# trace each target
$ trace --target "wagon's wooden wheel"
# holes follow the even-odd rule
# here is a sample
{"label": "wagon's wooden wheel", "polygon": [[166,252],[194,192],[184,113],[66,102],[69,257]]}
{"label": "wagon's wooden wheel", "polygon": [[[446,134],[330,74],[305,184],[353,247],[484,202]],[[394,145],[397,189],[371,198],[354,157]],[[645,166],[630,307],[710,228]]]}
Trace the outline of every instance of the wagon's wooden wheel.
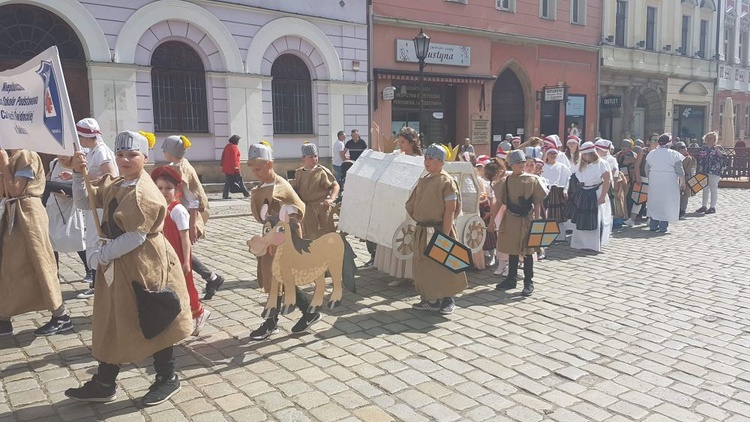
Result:
{"label": "wagon's wooden wheel", "polygon": [[412,221],[406,221],[400,225],[393,236],[392,246],[394,255],[400,259],[410,259],[413,255],[415,243],[414,234],[415,234],[416,224]]}
{"label": "wagon's wooden wheel", "polygon": [[486,227],[483,220],[478,216],[475,215],[469,218],[464,227],[461,237],[464,245],[471,249],[474,254],[482,250],[486,237]]}

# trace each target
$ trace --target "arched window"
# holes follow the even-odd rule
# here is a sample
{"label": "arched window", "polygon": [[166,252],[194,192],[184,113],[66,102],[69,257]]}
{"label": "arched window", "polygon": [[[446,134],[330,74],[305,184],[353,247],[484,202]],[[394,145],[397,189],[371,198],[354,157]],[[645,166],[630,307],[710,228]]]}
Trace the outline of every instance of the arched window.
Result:
{"label": "arched window", "polygon": [[57,45],[61,60],[85,61],[85,54],[81,43],[77,36],[70,26],[58,16],[53,13],[41,8],[27,5],[14,4],[0,7],[0,58],[27,60],[52,46]]}
{"label": "arched window", "polygon": [[271,71],[272,78],[273,125],[275,134],[312,134],[312,98],[310,73],[305,63],[297,56],[290,54],[283,54],[274,61]]}
{"label": "arched window", "polygon": [[188,133],[208,133],[207,103],[206,94],[206,78],[203,63],[196,51],[184,43],[176,41],[168,41],[158,46],[151,57],[152,75],[152,92],[154,123],[154,131],[159,132]]}

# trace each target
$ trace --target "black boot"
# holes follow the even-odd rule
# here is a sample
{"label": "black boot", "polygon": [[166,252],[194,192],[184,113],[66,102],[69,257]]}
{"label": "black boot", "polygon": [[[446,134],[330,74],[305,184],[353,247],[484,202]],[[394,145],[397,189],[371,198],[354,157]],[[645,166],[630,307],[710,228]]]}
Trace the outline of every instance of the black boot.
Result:
{"label": "black boot", "polygon": [[524,258],[524,288],[521,293],[522,296],[530,296],[534,290],[533,277],[533,263],[534,263],[532,255],[526,255]]}
{"label": "black boot", "polygon": [[509,270],[507,278],[502,282],[497,284],[496,290],[506,290],[515,289],[517,286],[518,266],[519,260],[519,256],[515,255],[509,255],[509,261],[508,266]]}

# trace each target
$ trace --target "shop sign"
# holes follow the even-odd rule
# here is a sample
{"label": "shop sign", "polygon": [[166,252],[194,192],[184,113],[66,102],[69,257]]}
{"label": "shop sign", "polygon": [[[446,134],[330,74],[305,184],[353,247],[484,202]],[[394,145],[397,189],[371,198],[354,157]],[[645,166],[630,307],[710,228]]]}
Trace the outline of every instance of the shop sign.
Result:
{"label": "shop sign", "polygon": [[544,101],[549,102],[560,101],[564,101],[566,96],[566,87],[555,87],[553,88],[544,88]]}
{"label": "shop sign", "polygon": [[[392,106],[393,108],[414,109],[418,109],[420,105],[419,85],[401,85],[396,88]],[[425,110],[443,110],[443,93],[441,87],[430,84],[424,84],[423,98]]]}
{"label": "shop sign", "polygon": [[566,105],[565,114],[567,116],[585,116],[585,97],[577,95],[569,95]]}
{"label": "shop sign", "polygon": [[393,100],[395,96],[395,92],[396,88],[394,87],[387,87],[383,89],[382,98],[385,101],[389,101]]}
{"label": "shop sign", "polygon": [[604,109],[611,109],[620,108],[622,105],[622,97],[618,96],[610,95],[611,96],[606,96],[602,98],[601,103],[601,107]]}
{"label": "shop sign", "polygon": [[[424,63],[443,65],[468,67],[471,63],[471,47],[458,45],[431,43]],[[418,63],[413,40],[396,39],[396,61],[401,62],[405,62]]]}
{"label": "shop sign", "polygon": [[471,140],[474,145],[489,145],[491,140],[490,121],[489,113],[483,112],[472,114],[471,127]]}

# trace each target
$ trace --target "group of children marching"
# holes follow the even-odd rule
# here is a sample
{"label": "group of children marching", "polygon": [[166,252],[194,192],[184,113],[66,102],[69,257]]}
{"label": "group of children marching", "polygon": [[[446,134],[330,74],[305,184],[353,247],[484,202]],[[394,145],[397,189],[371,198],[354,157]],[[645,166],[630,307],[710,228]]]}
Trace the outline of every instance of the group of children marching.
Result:
{"label": "group of children marching", "polygon": [[[181,389],[174,365],[173,344],[200,332],[211,314],[202,304],[191,272],[196,271],[206,280],[205,300],[211,299],[225,280],[204,266],[191,252],[192,245],[204,235],[208,201],[194,168],[184,156],[191,145],[188,137],[176,135],[165,138],[161,147],[169,164],[157,167],[149,174],[144,170],[156,138],[145,132],[124,131],[116,135],[113,152],[104,143],[95,119],[84,119],[77,124],[79,139],[88,152],[77,152],[74,157],[59,157],[52,166],[48,182],[38,154],[26,150],[0,151],[0,189],[3,193],[0,252],[0,335],[13,335],[11,317],[32,311],[51,310],[51,320],[34,332],[43,336],[72,330],[73,324],[63,303],[55,263],[58,252],[80,252],[91,281],[90,292],[83,292],[81,298],[95,294],[93,321],[92,354],[99,362],[98,373],[81,387],[67,390],[66,396],[80,401],[105,402],[115,400],[117,378],[121,365],[153,356],[156,380],[142,400],[144,405],[161,404]],[[610,201],[614,200],[622,216],[631,210],[620,196],[632,182],[621,176],[620,167],[638,175],[639,160],[631,160],[625,145],[616,158],[610,155],[611,142],[604,140],[583,143],[575,136],[569,136],[564,153],[559,138],[553,135],[544,139],[532,138],[527,145],[509,144],[494,158],[468,156],[476,162],[483,188],[480,210],[489,230],[484,248],[491,266],[497,255],[497,274],[507,276],[497,287],[498,291],[517,288],[519,264],[523,262],[523,296],[532,295],[535,257],[543,257],[542,249],[527,246],[532,219],[550,218],[573,230],[571,247],[598,250],[607,243],[613,220]],[[251,192],[251,213],[260,224],[283,215],[297,221],[301,236],[311,241],[334,230],[332,211],[341,189],[332,172],[319,164],[316,145],[307,142],[302,147],[303,164],[290,182],[275,173],[272,147],[264,142],[250,145],[247,163],[259,183]],[[424,250],[434,230],[455,237],[455,221],[462,209],[459,185],[443,168],[450,150],[436,143],[421,151],[416,131],[404,127],[397,136],[403,153],[424,156],[425,171],[404,206],[415,223],[415,250]],[[412,307],[448,315],[455,309],[454,297],[468,287],[465,273],[454,273],[420,253],[415,253],[411,265],[415,288],[421,299]],[[290,331],[302,333],[322,317],[298,287],[295,300],[303,315]],[[271,287],[273,251],[257,258],[258,284],[268,293]],[[262,341],[278,331],[279,316],[270,313],[249,338]],[[46,212],[41,201],[46,184],[52,186]]]}

